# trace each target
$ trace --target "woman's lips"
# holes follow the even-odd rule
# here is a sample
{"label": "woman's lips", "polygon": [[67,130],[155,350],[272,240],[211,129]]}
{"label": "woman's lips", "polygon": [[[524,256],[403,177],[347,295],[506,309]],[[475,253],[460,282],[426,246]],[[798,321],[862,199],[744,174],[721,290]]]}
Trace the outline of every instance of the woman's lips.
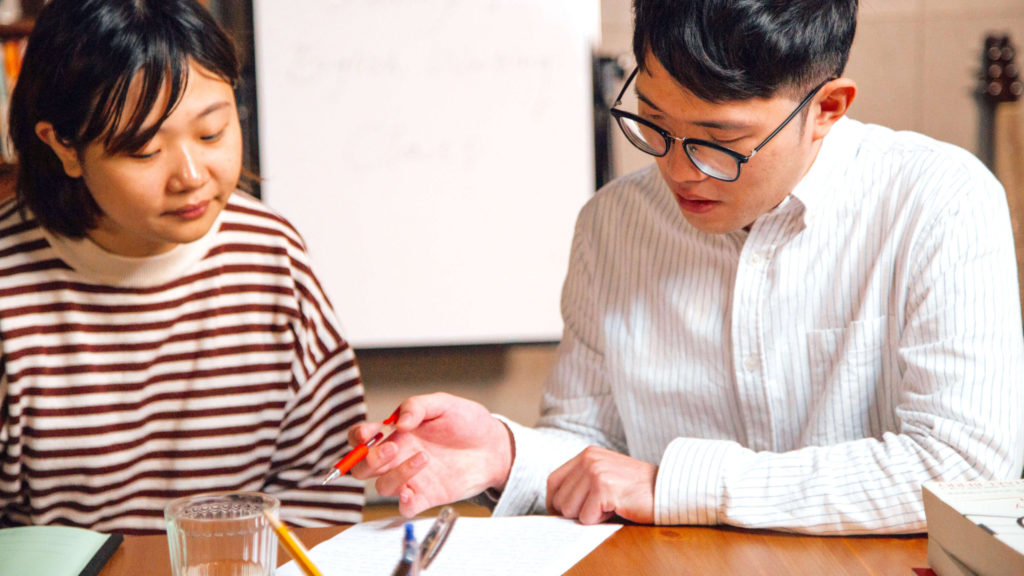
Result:
{"label": "woman's lips", "polygon": [[168,212],[171,215],[180,218],[188,220],[196,219],[204,215],[208,208],[209,201],[205,201],[197,204],[191,204],[180,209]]}

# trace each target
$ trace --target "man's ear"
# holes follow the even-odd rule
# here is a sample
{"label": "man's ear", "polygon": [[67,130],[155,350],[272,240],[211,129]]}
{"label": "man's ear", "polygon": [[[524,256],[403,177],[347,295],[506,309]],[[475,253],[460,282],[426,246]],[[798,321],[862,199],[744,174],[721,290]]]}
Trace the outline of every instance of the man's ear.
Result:
{"label": "man's ear", "polygon": [[849,78],[842,77],[826,83],[817,97],[811,116],[811,131],[813,139],[817,140],[823,138],[837,121],[846,114],[856,96],[857,88],[855,81]]}
{"label": "man's ear", "polygon": [[82,166],[76,150],[65,143],[57,134],[52,124],[48,122],[38,122],[35,127],[35,131],[38,137],[53,150],[61,162],[65,173],[71,178],[78,178],[82,176]]}

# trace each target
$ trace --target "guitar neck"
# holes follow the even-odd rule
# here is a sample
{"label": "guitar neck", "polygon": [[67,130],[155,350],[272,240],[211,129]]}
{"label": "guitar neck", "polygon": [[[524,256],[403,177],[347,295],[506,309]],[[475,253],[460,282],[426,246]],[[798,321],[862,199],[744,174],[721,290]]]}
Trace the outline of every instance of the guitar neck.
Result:
{"label": "guitar neck", "polygon": [[[1013,200],[1020,202],[1019,208],[1024,209],[1024,112],[1020,101],[998,103],[995,107],[993,127],[993,166],[995,174],[1006,190],[1008,199],[1013,204]],[[1021,213],[1011,205],[1011,212],[1015,214]]]}
{"label": "guitar neck", "polygon": [[1020,102],[1024,89],[1015,60],[1016,51],[1007,34],[1000,37],[991,35],[986,38],[983,54],[984,81],[980,90],[985,101],[992,106],[992,166],[994,173],[1005,189],[1012,227],[1018,266],[1018,277],[1021,300],[1024,304],[1024,112]]}

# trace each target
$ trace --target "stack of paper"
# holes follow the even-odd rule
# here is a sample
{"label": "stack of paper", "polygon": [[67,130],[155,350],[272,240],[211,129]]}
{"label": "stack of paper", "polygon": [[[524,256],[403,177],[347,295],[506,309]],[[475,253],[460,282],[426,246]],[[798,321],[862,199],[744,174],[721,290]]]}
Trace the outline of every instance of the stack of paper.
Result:
{"label": "stack of paper", "polygon": [[928,562],[938,576],[1017,576],[1024,575],[1024,480],[1007,481],[944,483],[928,482],[922,488],[928,527]]}
{"label": "stack of paper", "polygon": [[[551,576],[561,575],[622,526],[609,524],[584,526],[573,520],[543,516],[493,518],[459,517],[443,547],[425,573],[431,576],[463,576],[467,574]],[[310,550],[310,558],[324,574],[352,574],[389,576],[401,557],[404,520],[399,518],[358,524]],[[413,520],[415,534],[422,539],[433,522],[433,518]],[[293,561],[277,569],[276,576],[304,576]]]}

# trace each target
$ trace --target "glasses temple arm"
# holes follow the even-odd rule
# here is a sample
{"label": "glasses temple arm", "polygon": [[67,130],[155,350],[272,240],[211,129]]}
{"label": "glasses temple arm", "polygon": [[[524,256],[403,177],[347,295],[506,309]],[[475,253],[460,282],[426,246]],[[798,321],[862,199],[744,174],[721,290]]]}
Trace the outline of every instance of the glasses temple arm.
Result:
{"label": "glasses temple arm", "polygon": [[611,108],[614,108],[620,104],[621,100],[630,84],[639,71],[639,67],[637,65],[633,70],[628,77],[618,95]]}
{"label": "glasses temple arm", "polygon": [[751,158],[793,120],[812,100],[817,93],[829,82],[836,79],[836,77],[830,77],[815,87],[799,104],[782,123],[757,146],[753,150],[747,157],[748,161]]}

